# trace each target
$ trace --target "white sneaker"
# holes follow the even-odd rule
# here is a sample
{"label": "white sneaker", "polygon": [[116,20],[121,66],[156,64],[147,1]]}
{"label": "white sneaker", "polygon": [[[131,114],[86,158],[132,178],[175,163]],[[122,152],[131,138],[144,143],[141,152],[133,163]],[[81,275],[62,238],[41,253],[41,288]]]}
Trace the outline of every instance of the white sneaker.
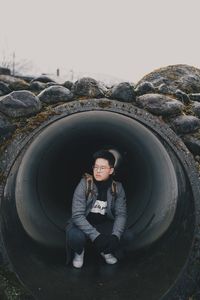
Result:
{"label": "white sneaker", "polygon": [[74,255],[73,262],[73,266],[76,268],[81,268],[83,266],[84,258],[84,249],[81,254],[75,253]]}
{"label": "white sneaker", "polygon": [[107,264],[114,264],[118,262],[116,261],[118,261],[116,257],[114,257],[111,253],[107,254],[101,253],[101,255],[105,260]]}

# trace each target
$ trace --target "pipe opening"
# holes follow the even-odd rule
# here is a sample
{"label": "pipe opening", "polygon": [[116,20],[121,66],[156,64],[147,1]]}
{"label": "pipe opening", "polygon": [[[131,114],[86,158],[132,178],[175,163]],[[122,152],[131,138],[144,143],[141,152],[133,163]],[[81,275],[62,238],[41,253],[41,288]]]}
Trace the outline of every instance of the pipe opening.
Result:
{"label": "pipe opening", "polygon": [[[15,162],[5,189],[5,200],[2,207],[5,213],[4,224],[5,240],[11,260],[24,282],[30,287],[29,276],[21,265],[25,260],[31,267],[33,275],[41,271],[40,281],[46,286],[45,281],[41,277],[48,273],[52,280],[64,280],[67,271],[68,281],[65,288],[73,289],[73,269],[63,271],[64,265],[51,272],[49,265],[46,270],[41,267],[45,260],[42,254],[44,250],[46,255],[50,255],[51,249],[55,252],[65,248],[65,227],[71,214],[71,201],[74,190],[84,172],[92,173],[92,154],[99,149],[104,148],[113,149],[120,154],[121,160],[115,178],[123,183],[127,198],[128,214],[128,225],[131,229],[134,237],[130,246],[131,253],[130,260],[116,270],[106,275],[107,279],[112,276],[116,283],[122,281],[122,286],[115,287],[124,295],[126,282],[138,282],[137,276],[133,275],[133,271],[143,276],[135,292],[131,289],[129,299],[139,292],[137,299],[147,299],[141,283],[147,279],[149,290],[153,283],[152,296],[147,298],[156,300],[167,291],[185,263],[191,244],[194,222],[191,217],[193,213],[193,197],[187,176],[176,154],[166,142],[158,135],[136,120],[124,114],[108,111],[96,111],[79,112],[60,119],[44,128],[40,133],[33,138]],[[13,252],[13,244],[19,243],[13,235],[13,225],[18,232],[17,237],[26,245],[22,251]],[[148,249],[153,244],[152,250],[145,254],[141,250],[143,261],[135,261],[134,250]],[[86,270],[86,278],[82,279],[81,286],[88,285],[92,272],[90,263]],[[170,274],[170,278],[164,278],[158,291],[156,282],[167,269]],[[36,290],[37,278],[31,281],[31,289],[40,297]],[[110,280],[104,284],[106,295],[109,295]],[[151,264],[155,265],[155,274],[151,276]],[[84,293],[86,297],[91,297],[92,289]],[[92,280],[104,280],[101,274]],[[74,288],[70,300],[77,296]],[[62,298],[64,294],[60,291],[57,295]],[[12,221],[7,222],[10,215],[12,215]],[[16,205],[16,209],[11,209],[12,204]],[[59,259],[55,262],[54,266],[58,264]],[[183,222],[186,226],[183,232]],[[161,248],[164,256],[160,255]],[[172,242],[176,248],[172,249]],[[174,257],[177,261],[174,266]],[[52,292],[48,294],[49,299]],[[146,270],[146,275],[142,274]]]}
{"label": "pipe opening", "polygon": [[76,114],[61,120],[50,126],[39,135],[31,144],[27,150],[20,165],[16,181],[16,202],[18,214],[23,225],[30,237],[42,244],[50,246],[58,246],[62,244],[64,228],[71,212],[71,201],[75,187],[84,172],[91,172],[91,161],[92,155],[96,150],[109,146],[118,151],[121,155],[123,162],[117,172],[116,179],[122,181],[126,190],[128,207],[128,226],[132,228],[133,232],[140,235],[139,242],[140,246],[149,244],[158,239],[167,229],[173,220],[178,198],[178,188],[176,171],[168,153],[158,138],[142,125],[135,121],[122,115],[110,112],[98,112],[94,111]]}

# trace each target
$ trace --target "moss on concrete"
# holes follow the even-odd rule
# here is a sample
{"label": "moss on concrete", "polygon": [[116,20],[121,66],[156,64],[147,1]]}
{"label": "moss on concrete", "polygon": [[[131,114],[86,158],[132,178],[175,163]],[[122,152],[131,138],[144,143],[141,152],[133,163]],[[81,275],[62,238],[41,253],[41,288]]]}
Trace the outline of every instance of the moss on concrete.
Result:
{"label": "moss on concrete", "polygon": [[26,133],[30,132],[39,126],[45,121],[48,120],[50,116],[55,115],[56,115],[56,112],[51,109],[51,107],[46,107],[45,110],[42,111],[36,115],[32,117],[26,118],[20,118],[17,122],[17,128],[15,132],[15,136],[16,135],[19,133]]}
{"label": "moss on concrete", "polygon": [[103,99],[100,103],[99,101],[99,107],[103,108],[107,108],[111,106],[111,101],[107,100],[104,101]]}

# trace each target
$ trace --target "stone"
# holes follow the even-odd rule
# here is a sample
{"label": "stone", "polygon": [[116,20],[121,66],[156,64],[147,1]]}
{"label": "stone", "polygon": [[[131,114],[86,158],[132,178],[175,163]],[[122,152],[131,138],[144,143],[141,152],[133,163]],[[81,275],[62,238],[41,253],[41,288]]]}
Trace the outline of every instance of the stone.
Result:
{"label": "stone", "polygon": [[111,97],[112,99],[116,99],[125,102],[133,102],[135,99],[135,94],[133,86],[128,82],[123,82],[114,86],[111,91]]}
{"label": "stone", "polygon": [[188,95],[191,100],[200,102],[200,93],[192,93],[194,94],[190,94]]}
{"label": "stone", "polygon": [[191,74],[185,74],[185,76],[180,79],[180,84],[179,82],[180,88],[180,89],[187,93],[187,94],[190,93],[200,92],[200,78],[199,69],[195,69],[198,70],[197,74],[191,72]]}
{"label": "stone", "polygon": [[141,84],[136,85],[135,90],[136,95],[139,96],[144,94],[155,93],[155,89],[154,85],[150,82],[145,81],[143,82],[139,83]]}
{"label": "stone", "polygon": [[7,117],[2,113],[0,111],[0,142],[2,142],[5,138],[9,137],[16,128],[16,125],[11,124]]}
{"label": "stone", "polygon": [[155,88],[156,86],[156,88],[162,85],[166,85],[169,86],[170,80],[167,78],[160,75],[161,76],[159,76],[154,79],[154,83],[153,84]]}
{"label": "stone", "polygon": [[171,95],[175,94],[175,89],[171,87],[167,84],[165,83],[160,84],[157,88],[155,88],[157,92],[165,95]]}
{"label": "stone", "polygon": [[175,95],[182,103],[187,105],[188,104],[190,103],[190,99],[188,95],[182,91],[180,90],[176,90]]}
{"label": "stone", "polygon": [[179,101],[172,98],[168,96],[157,94],[146,94],[136,98],[136,105],[141,108],[146,109],[153,114],[157,115],[166,116],[170,116],[177,115],[181,113],[184,107],[184,105]]}
{"label": "stone", "polygon": [[62,86],[56,85],[52,86],[51,86],[43,90],[38,96],[41,102],[52,104],[60,102],[67,102],[72,100],[73,96],[73,95],[70,90]]}
{"label": "stone", "polygon": [[5,82],[0,81],[0,96],[8,94],[12,91],[10,89],[8,85],[9,84],[3,83]]}
{"label": "stone", "polygon": [[189,115],[182,115],[170,120],[169,122],[172,128],[176,133],[180,134],[184,134],[191,133],[197,131],[200,127],[200,119],[197,118],[197,117]]}
{"label": "stone", "polygon": [[49,77],[45,75],[40,75],[42,76],[39,76],[35,78],[32,80],[30,81],[32,82],[37,81],[45,83],[52,82],[56,82]]}
{"label": "stone", "polygon": [[40,111],[41,107],[41,103],[37,96],[36,96],[32,93],[29,91],[14,91],[8,95],[1,97],[0,98],[0,112],[1,112],[10,117],[30,116]]}
{"label": "stone", "polygon": [[192,103],[191,108],[193,112],[196,116],[200,118],[200,103],[195,101],[192,101]]}
{"label": "stone", "polygon": [[137,85],[142,83],[145,82],[151,82],[155,87],[159,87],[160,85],[164,83],[168,86],[169,86],[173,94],[173,91],[178,89],[182,91],[187,94],[190,93],[200,93],[200,69],[196,68],[195,67],[183,64],[178,64],[176,65],[172,65],[162,68],[156,70],[146,75],[139,81]]}
{"label": "stone", "polygon": [[102,94],[105,95],[108,93],[109,89],[107,85],[103,82],[102,81],[98,81],[98,87]]}
{"label": "stone", "polygon": [[9,83],[9,88],[13,91],[28,90],[30,87],[30,85],[23,80],[18,79],[20,80],[14,82],[10,84]]}
{"label": "stone", "polygon": [[35,77],[28,75],[19,75],[16,77],[24,80],[29,83],[30,83]]}
{"label": "stone", "polygon": [[9,85],[10,84],[15,82],[19,80],[22,80],[13,76],[7,75],[1,75],[0,73],[0,81],[1,81]]}
{"label": "stone", "polygon": [[30,83],[30,90],[36,92],[40,92],[46,88],[46,84],[42,82],[38,81],[34,81]]}
{"label": "stone", "polygon": [[73,83],[74,82],[69,81],[66,81],[62,84],[66,89],[67,87],[70,91],[72,89]]}
{"label": "stone", "polygon": [[22,79],[7,75],[0,75],[0,81],[2,81],[7,84],[11,91],[20,90],[25,90],[29,89],[30,85],[24,80],[22,80]]}
{"label": "stone", "polygon": [[183,141],[191,153],[196,156],[196,155],[200,155],[200,140],[199,138],[192,135],[184,135],[182,138]]}
{"label": "stone", "polygon": [[83,77],[75,82],[72,88],[72,91],[74,95],[81,97],[96,98],[100,98],[104,96],[104,93],[101,86],[95,79],[88,77]]}

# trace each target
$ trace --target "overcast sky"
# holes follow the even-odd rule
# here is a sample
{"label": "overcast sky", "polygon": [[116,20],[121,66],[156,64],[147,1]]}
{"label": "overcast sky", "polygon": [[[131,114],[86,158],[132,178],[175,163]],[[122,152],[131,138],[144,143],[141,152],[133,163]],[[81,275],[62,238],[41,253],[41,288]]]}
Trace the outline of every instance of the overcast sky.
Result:
{"label": "overcast sky", "polygon": [[157,68],[169,65],[182,63],[192,65],[200,68],[200,0],[194,0],[94,0],[0,0],[1,15],[0,20],[0,63],[4,54],[9,59],[15,51],[16,61],[24,59],[30,61],[34,70],[48,73],[55,73],[57,68],[60,68],[61,75],[72,69],[76,72],[103,74],[134,82],[146,74]]}

